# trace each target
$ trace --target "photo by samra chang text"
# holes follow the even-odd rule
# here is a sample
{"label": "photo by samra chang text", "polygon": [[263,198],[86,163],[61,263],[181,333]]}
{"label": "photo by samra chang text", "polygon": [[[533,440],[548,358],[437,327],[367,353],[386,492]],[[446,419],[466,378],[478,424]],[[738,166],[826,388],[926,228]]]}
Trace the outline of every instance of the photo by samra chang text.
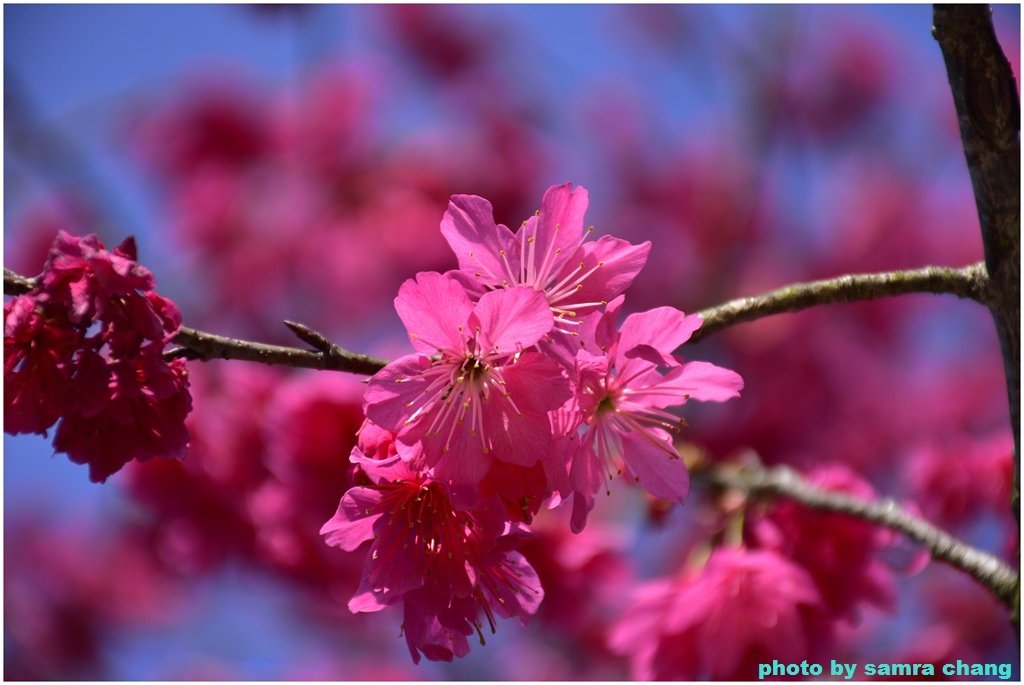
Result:
{"label": "photo by samra chang text", "polygon": [[890,677],[996,677],[1001,680],[1009,680],[1013,675],[1013,666],[1009,663],[970,663],[959,660],[955,662],[941,664],[921,663],[869,663],[861,664],[840,662],[835,660],[829,661],[827,674],[823,664],[805,661],[798,663],[786,663],[774,660],[770,663],[759,663],[758,668],[758,679],[804,676],[838,678],[849,680],[875,676]]}

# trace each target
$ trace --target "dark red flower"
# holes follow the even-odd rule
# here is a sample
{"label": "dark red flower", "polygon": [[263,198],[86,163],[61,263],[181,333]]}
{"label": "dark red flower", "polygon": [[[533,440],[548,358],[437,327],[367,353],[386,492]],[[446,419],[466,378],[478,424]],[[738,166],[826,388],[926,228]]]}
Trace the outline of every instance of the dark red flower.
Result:
{"label": "dark red flower", "polygon": [[81,334],[68,326],[66,321],[48,319],[44,314],[42,304],[36,296],[24,295],[8,301],[4,308],[4,431],[11,434],[30,433],[44,434],[63,413],[68,397],[66,390],[72,371],[72,357],[82,338]]}

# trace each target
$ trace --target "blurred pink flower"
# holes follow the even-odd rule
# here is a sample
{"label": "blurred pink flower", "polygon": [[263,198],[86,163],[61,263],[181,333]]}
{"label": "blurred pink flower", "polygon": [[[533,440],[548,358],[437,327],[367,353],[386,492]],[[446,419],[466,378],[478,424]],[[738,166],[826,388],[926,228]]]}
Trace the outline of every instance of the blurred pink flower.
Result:
{"label": "blurred pink flower", "polygon": [[[58,417],[62,419],[54,438],[54,449],[67,453],[72,462],[89,465],[89,478],[100,483],[133,459],[145,460],[155,456],[182,457],[190,439],[184,422],[192,407],[184,359],[165,361],[162,351],[181,326],[181,315],[175,303],[155,293],[153,274],[137,263],[134,239],[129,238],[109,252],[95,235],[76,237],[60,231],[53,243],[43,271],[30,293],[5,305],[5,432],[44,432]],[[49,351],[39,350],[39,342],[53,346]]]}
{"label": "blurred pink flower", "polygon": [[[759,546],[778,552],[807,571],[817,587],[825,609],[836,618],[857,622],[861,605],[866,604],[891,611],[896,608],[896,587],[893,571],[879,558],[878,553],[892,542],[892,532],[852,517],[815,511],[791,501],[780,500],[752,525],[753,535]],[[865,500],[875,499],[876,495],[872,486],[844,465],[816,467],[805,475],[807,482],[823,491],[844,493]]]}
{"label": "blurred pink flower", "polygon": [[913,450],[905,462],[904,470],[915,501],[928,519],[944,526],[963,525],[983,512],[1010,513],[1005,504],[1010,501],[1014,470],[1013,453],[1014,449],[1013,438],[1009,432],[1000,432],[975,440],[961,435],[934,443],[925,444]]}
{"label": "blurred pink flower", "polygon": [[69,398],[67,391],[74,368],[73,356],[81,342],[82,334],[68,325],[67,321],[47,319],[36,297],[24,295],[9,300],[4,307],[4,431],[12,434],[29,433],[44,434],[65,412]]}
{"label": "blurred pink flower", "polygon": [[630,660],[634,677],[641,680],[756,679],[758,663],[777,660],[787,663],[799,663],[804,659],[814,660],[830,631],[820,614],[820,596],[807,572],[773,551],[750,551],[740,548],[718,548],[700,571],[687,570],[677,576],[653,581],[635,589],[629,608],[609,634],[610,646]]}

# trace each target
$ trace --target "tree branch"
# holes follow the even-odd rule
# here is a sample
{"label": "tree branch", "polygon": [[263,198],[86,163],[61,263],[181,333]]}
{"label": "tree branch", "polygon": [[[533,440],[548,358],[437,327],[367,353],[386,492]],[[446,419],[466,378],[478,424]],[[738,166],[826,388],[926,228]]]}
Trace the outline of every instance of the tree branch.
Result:
{"label": "tree branch", "polygon": [[22,276],[4,267],[4,295],[21,295],[26,294],[34,288],[36,284],[35,279]]}
{"label": "tree branch", "polygon": [[933,33],[942,51],[955,104],[966,161],[970,174],[980,222],[987,270],[992,286],[988,305],[993,314],[1003,353],[1019,468],[1020,398],[1020,154],[1019,130],[1020,109],[1016,83],[1010,66],[997,40],[991,18],[991,9],[986,5],[935,5]]}
{"label": "tree branch", "polygon": [[[266,344],[221,336],[182,326],[172,340],[181,347],[166,353],[171,358],[180,357],[192,360],[208,361],[215,359],[248,361],[302,368],[343,371],[363,375],[372,375],[385,366],[389,361],[367,355],[354,353],[327,341],[322,335],[300,324],[285,322],[298,335],[318,349],[314,350]],[[9,295],[21,295],[30,292],[36,285],[36,279],[25,277],[4,268],[4,294]]]}
{"label": "tree branch", "polygon": [[[730,326],[778,313],[791,312],[823,304],[867,300],[908,293],[943,293],[986,303],[988,282],[984,264],[980,262],[960,269],[930,266],[914,270],[840,276],[832,279],[790,285],[759,296],[740,298],[700,312],[705,322],[691,337],[692,342]],[[264,344],[207,333],[183,326],[173,341],[182,348],[171,351],[169,355],[204,361],[215,359],[253,361],[262,363],[372,375],[388,364],[387,360],[354,353],[331,343],[321,334],[302,325],[285,321],[286,325],[302,340],[314,346],[315,350]],[[5,269],[5,295],[23,294],[34,288],[35,281]]]}
{"label": "tree branch", "polygon": [[[1020,368],[1021,339],[1020,334],[1020,100],[1012,69],[998,42],[992,22],[991,9],[986,5],[934,5],[933,32],[943,55],[958,120],[962,143],[978,212],[987,269],[991,283],[991,297],[987,303],[993,318],[1002,353],[1015,448],[1015,475],[1010,504],[1019,525],[1020,521]],[[1013,620],[1019,631],[1019,586]]]}
{"label": "tree branch", "polygon": [[[758,464],[740,466],[726,464],[695,469],[694,475],[718,486],[738,489],[752,496],[772,495],[792,499],[812,508],[852,515],[900,532],[928,548],[934,557],[968,573],[1008,603],[1016,590],[1019,575],[995,557],[967,545],[923,520],[913,517],[893,501],[867,502],[844,495],[815,489],[788,467],[765,468]],[[985,302],[987,280],[982,262],[960,269],[931,267],[910,271],[844,276],[838,278],[789,286],[758,297],[738,299],[704,311],[704,334],[765,316],[832,302],[847,302],[915,292],[948,293]],[[323,335],[301,324],[285,322],[300,339],[314,346],[315,350],[278,346],[225,337],[182,326],[172,341],[181,347],[167,354],[194,360],[230,359],[370,375],[387,365],[386,360],[350,352],[328,341]],[[4,269],[4,292],[8,295],[23,295],[33,289],[37,281]]]}
{"label": "tree branch", "polygon": [[182,347],[169,354],[195,360],[207,361],[215,359],[249,361],[300,368],[341,371],[362,375],[372,375],[387,365],[388,360],[351,352],[337,345],[328,343],[329,347],[313,350],[259,343],[212,334],[182,326],[172,341]]}
{"label": "tree branch", "polygon": [[1019,579],[1018,573],[995,556],[972,547],[933,525],[911,514],[892,499],[869,501],[834,492],[817,489],[805,481],[797,472],[786,466],[766,468],[755,459],[740,464],[728,463],[699,466],[692,471],[694,477],[718,487],[738,490],[752,497],[780,497],[795,501],[812,509],[837,513],[865,520],[901,533],[930,551],[932,558],[946,563],[969,574],[996,595],[1003,603],[1012,608]]}
{"label": "tree branch", "polygon": [[690,343],[730,326],[775,314],[797,311],[824,304],[870,300],[896,295],[914,293],[950,294],[984,303],[988,300],[988,281],[984,264],[980,262],[958,269],[930,266],[912,270],[865,274],[846,275],[835,278],[791,285],[757,296],[736,299],[700,312],[705,323],[691,336]]}

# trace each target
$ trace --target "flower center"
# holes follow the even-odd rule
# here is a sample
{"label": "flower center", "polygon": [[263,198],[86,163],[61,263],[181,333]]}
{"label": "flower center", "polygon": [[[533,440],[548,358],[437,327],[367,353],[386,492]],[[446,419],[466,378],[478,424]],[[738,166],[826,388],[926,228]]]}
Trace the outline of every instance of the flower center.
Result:
{"label": "flower center", "polygon": [[481,360],[474,356],[468,356],[462,364],[460,368],[460,380],[472,382],[478,380],[486,374],[490,367]]}
{"label": "flower center", "polygon": [[595,413],[599,415],[603,415],[615,411],[616,407],[614,398],[611,394],[607,394],[598,404]]}

